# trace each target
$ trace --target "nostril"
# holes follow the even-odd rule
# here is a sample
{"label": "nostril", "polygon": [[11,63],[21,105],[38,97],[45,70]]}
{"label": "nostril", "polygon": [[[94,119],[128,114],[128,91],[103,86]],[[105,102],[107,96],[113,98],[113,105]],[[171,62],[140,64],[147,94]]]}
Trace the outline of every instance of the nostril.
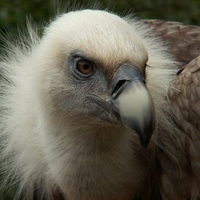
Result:
{"label": "nostril", "polygon": [[126,81],[127,80],[119,80],[116,85],[113,91],[112,90],[112,95],[118,91]]}
{"label": "nostril", "polygon": [[130,81],[123,79],[125,80],[119,80],[113,90],[111,94],[113,98],[116,98],[127,85]]}

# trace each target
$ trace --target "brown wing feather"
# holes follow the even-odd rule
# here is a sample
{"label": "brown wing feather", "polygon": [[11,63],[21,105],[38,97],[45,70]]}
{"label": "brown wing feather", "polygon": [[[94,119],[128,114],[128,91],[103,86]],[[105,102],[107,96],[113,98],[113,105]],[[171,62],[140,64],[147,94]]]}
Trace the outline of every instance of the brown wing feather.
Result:
{"label": "brown wing feather", "polygon": [[170,45],[169,51],[178,59],[176,60],[183,62],[183,67],[175,77],[168,91],[168,95],[175,119],[177,125],[183,132],[182,136],[176,141],[178,142],[171,141],[172,146],[174,142],[176,145],[177,152],[182,152],[179,157],[177,163],[172,161],[166,154],[162,153],[159,155],[159,159],[162,170],[161,182],[160,187],[162,198],[170,200],[184,200],[188,198],[192,199],[192,200],[200,198],[200,55],[200,27],[182,24],[177,22],[167,22],[159,20],[144,20],[143,23],[152,28],[153,32],[160,37]]}
{"label": "brown wing feather", "polygon": [[184,68],[175,78],[168,91],[168,95],[170,100],[171,105],[179,127],[183,130],[186,135],[185,142],[182,147],[186,149],[185,150],[187,155],[190,168],[190,173],[193,181],[188,184],[192,185],[191,191],[192,195],[192,199],[200,198],[200,56],[194,59],[188,64]]}
{"label": "brown wing feather", "polygon": [[163,40],[168,42],[170,46],[170,52],[177,57],[178,61],[180,61],[186,64],[199,55],[200,55],[200,27],[189,25],[185,25],[177,22],[173,22],[158,20],[142,20],[142,23],[144,23],[148,26],[152,28],[154,33],[162,38]]}

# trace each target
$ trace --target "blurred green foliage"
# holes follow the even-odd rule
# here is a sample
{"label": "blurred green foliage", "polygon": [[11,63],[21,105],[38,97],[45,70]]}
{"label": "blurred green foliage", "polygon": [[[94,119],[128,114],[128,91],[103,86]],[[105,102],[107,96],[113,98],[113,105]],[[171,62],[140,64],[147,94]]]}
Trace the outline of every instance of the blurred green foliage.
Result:
{"label": "blurred green foliage", "polygon": [[[184,23],[195,24],[197,25],[200,24],[200,0],[186,0],[182,1],[178,0],[108,0],[76,0],[76,2],[71,3],[72,7],[76,4],[82,5],[86,7],[96,4],[100,5],[103,8],[107,8],[116,12],[123,14],[131,11],[137,14],[141,18],[157,18],[167,20],[180,21]],[[26,24],[26,17],[31,17],[34,21],[38,22],[42,20],[50,19],[50,16],[54,15],[59,4],[60,4],[62,8],[64,4],[69,4],[67,0],[65,1],[55,0],[0,0],[0,30],[3,26],[10,27],[14,27],[18,24]]]}
{"label": "blurred green foliage", "polygon": [[[139,18],[148,19],[161,19],[166,20],[179,21],[188,24],[200,25],[200,0],[186,0],[182,1],[178,0],[108,0],[95,0],[97,1],[89,0],[76,0],[76,4],[74,1],[70,1],[74,3],[69,4],[68,0],[64,1],[52,0],[0,0],[0,30],[5,31],[4,27],[10,31],[14,31],[18,25],[23,26],[26,24],[27,18],[31,18],[34,22],[38,23],[41,21],[47,21],[56,15],[58,7],[63,8],[65,4],[73,8],[74,5],[83,6],[84,8],[91,7],[98,4],[102,9],[106,8],[119,14],[124,15],[127,13],[135,13]],[[0,200],[13,200],[13,197],[8,197],[8,193],[0,196]]]}

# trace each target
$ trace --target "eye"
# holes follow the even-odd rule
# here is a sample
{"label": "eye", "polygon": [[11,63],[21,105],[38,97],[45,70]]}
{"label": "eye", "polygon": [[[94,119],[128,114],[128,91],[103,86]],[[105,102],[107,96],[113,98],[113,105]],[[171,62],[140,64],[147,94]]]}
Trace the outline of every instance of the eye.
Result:
{"label": "eye", "polygon": [[94,69],[93,63],[87,60],[78,60],[76,63],[76,67],[77,69],[81,74],[88,75],[92,73]]}

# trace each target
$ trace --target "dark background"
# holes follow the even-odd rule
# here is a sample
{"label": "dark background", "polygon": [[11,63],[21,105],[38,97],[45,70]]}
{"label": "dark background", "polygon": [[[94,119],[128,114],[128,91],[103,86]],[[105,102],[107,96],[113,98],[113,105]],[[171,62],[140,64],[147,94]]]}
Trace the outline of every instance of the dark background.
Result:
{"label": "dark background", "polygon": [[[118,14],[123,14],[131,11],[135,13],[140,18],[157,18],[167,20],[180,21],[184,23],[194,24],[196,25],[200,24],[200,0],[183,0],[185,1],[177,0],[94,0],[76,0],[76,4],[72,1],[71,5],[83,5],[86,7],[91,6],[95,4],[95,2],[103,8],[107,8],[114,11]],[[27,17],[32,19],[37,22],[50,19],[50,17],[54,16],[57,6],[61,5],[68,4],[68,0],[64,1],[54,0],[0,0],[0,30],[3,26],[15,28],[17,25],[25,24]]]}
{"label": "dark background", "polygon": [[[137,17],[144,19],[159,19],[175,21],[179,21],[187,24],[200,25],[200,0],[135,0],[95,0],[97,1],[89,0],[76,0],[75,4],[73,0],[70,5],[67,1],[63,1],[53,0],[0,0],[0,32],[4,34],[10,32],[14,32],[20,26],[25,26],[27,18],[34,22],[38,23],[46,21],[47,22],[55,16],[59,9],[59,7],[64,8],[68,3],[70,8],[75,6],[73,5],[79,5],[75,7],[81,6],[85,8],[90,8],[97,4],[100,8],[105,9],[105,8],[123,16],[128,13],[135,13]],[[0,200],[13,200],[13,197],[10,197],[12,192],[8,192],[5,194],[0,195]]]}

